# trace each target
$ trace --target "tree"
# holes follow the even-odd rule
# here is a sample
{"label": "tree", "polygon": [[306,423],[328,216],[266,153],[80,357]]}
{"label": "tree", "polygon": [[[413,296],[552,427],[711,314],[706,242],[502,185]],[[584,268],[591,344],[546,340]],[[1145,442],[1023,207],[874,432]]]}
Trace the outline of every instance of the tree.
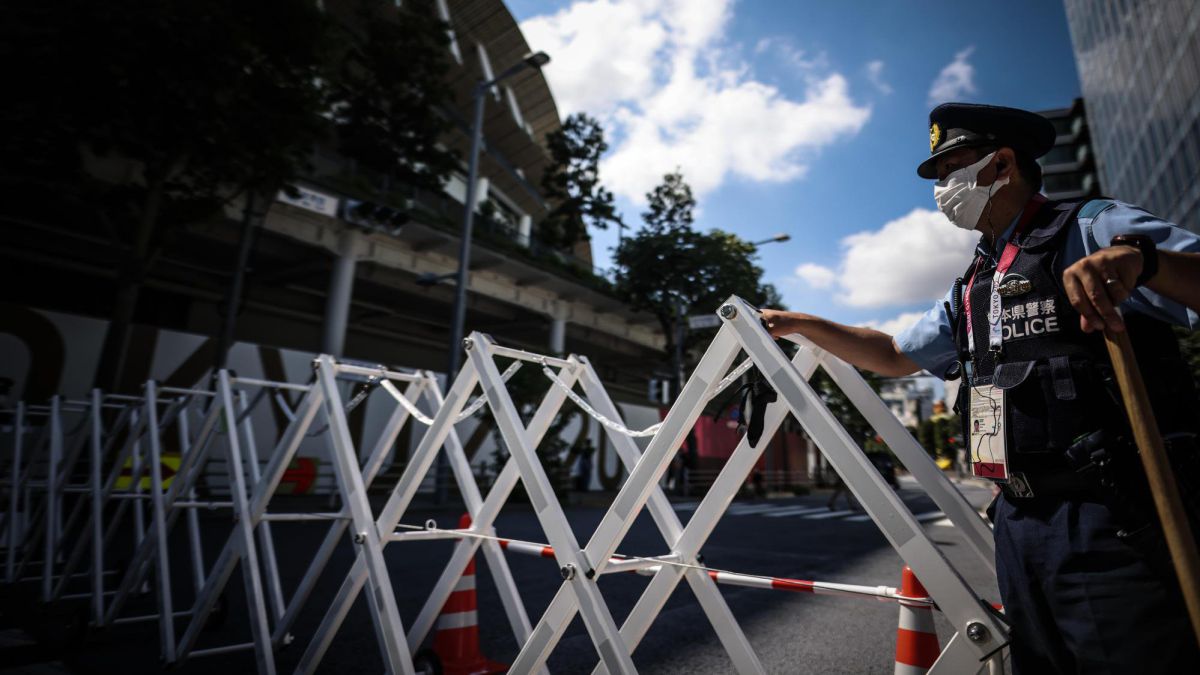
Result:
{"label": "tree", "polygon": [[3,56],[11,63],[21,60],[23,83],[13,83],[16,101],[4,106],[0,153],[10,160],[0,172],[2,185],[20,195],[5,217],[26,222],[89,222],[109,238],[118,258],[116,290],[96,384],[113,388],[123,367],[125,347],[142,286],[169,242],[187,225],[215,217],[235,196],[245,196],[244,236],[249,237],[255,201],[263,211],[279,189],[304,174],[315,144],[334,138],[344,153],[367,166],[419,185],[432,185],[449,170],[453,158],[434,144],[445,123],[432,107],[439,101],[433,75],[444,67],[445,29],[432,16],[429,2],[404,3],[399,10],[383,0],[361,0],[355,15],[335,16],[311,2],[214,0],[202,3],[158,3],[135,0],[103,2],[25,3],[5,20]]}
{"label": "tree", "polygon": [[543,174],[542,187],[551,209],[538,225],[540,239],[553,247],[567,248],[579,241],[588,239],[587,226],[606,229],[610,223],[624,227],[613,203],[613,195],[599,183],[599,159],[607,149],[603,129],[599,122],[583,113],[576,113],[567,118],[560,129],[546,135],[551,161]]}
{"label": "tree", "polygon": [[449,174],[459,167],[456,155],[439,145],[440,138],[451,129],[451,122],[439,111],[451,103],[445,77],[449,64],[447,26],[437,16],[430,0],[396,3],[377,0],[360,0],[354,17],[341,25],[338,54],[331,65],[335,72],[327,86],[340,152],[390,181],[439,193]]}
{"label": "tree", "polygon": [[636,309],[647,311],[656,317],[666,337],[666,351],[669,358],[675,358],[677,343],[682,349],[687,343],[680,344],[683,322],[692,311],[713,311],[730,295],[737,294],[753,304],[762,305],[769,300],[778,305],[778,295],[773,287],[761,282],[762,269],[754,264],[756,248],[733,234],[716,229],[703,233],[693,230],[695,201],[690,188],[678,171],[664,176],[663,182],[647,194],[648,209],[643,215],[645,227],[622,241],[615,254],[617,291]]}

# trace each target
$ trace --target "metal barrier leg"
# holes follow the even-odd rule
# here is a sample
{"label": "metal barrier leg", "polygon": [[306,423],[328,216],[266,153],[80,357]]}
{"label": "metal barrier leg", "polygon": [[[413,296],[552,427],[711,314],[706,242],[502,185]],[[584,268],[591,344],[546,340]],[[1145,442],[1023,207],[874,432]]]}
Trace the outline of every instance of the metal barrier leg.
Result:
{"label": "metal barrier leg", "polygon": [[157,547],[157,574],[158,590],[157,597],[161,646],[164,661],[169,664],[175,663],[175,626],[170,571],[170,562],[164,508],[161,461],[162,457],[159,432],[156,383],[151,381],[146,384],[145,390],[147,423],[152,432],[149,436],[152,511],[151,515]]}
{"label": "metal barrier leg", "polygon": [[[204,419],[188,454],[182,457],[180,467],[166,495],[165,504],[167,511],[166,532],[170,533],[181,512],[173,506],[180,496],[192,489],[199,474],[198,468],[202,467],[208,456],[222,410],[220,406],[213,405]],[[136,548],[128,569],[117,589],[107,611],[106,622],[111,623],[119,613],[131,593],[140,585],[154,554],[154,547],[143,544]],[[177,648],[177,656],[181,658],[186,654],[181,640]],[[121,467],[114,467],[114,473],[118,473]],[[119,506],[125,506],[128,502],[123,500]],[[133,480],[141,481],[136,473]],[[131,448],[135,439],[136,435],[131,438]],[[138,425],[139,434],[144,425]],[[115,484],[115,475],[109,479]]]}
{"label": "metal barrier leg", "polygon": [[[665,594],[652,594],[648,589],[643,597],[649,596],[648,607],[642,607],[641,600],[622,625],[621,634],[631,651],[635,649],[681,577],[686,576],[705,613],[739,673],[765,673],[763,667],[713,581],[705,572],[664,565],[657,576],[675,580]],[[685,549],[680,547],[684,529],[664,493],[658,488],[651,493],[648,507],[670,549],[685,563],[698,565],[699,545]],[[591,403],[601,415],[613,420],[620,420],[620,414],[590,363],[584,360],[585,370],[582,380],[585,393]],[[737,484],[726,488],[725,496],[716,500],[724,511],[766,446],[763,442],[760,449],[752,450],[744,437],[734,453],[753,454],[753,459],[741,474]],[[614,433],[610,438],[627,470],[632,473],[641,455],[631,437]],[[762,438],[771,439],[787,413],[781,405],[766,412]],[[697,512],[689,522],[689,526],[702,524],[704,515]],[[731,458],[725,469],[735,471],[739,468]],[[606,672],[602,664],[596,667],[595,673]]]}
{"label": "metal barrier leg", "polygon": [[[99,628],[104,625],[105,590],[104,579],[104,537],[103,528],[104,498],[101,480],[104,445],[102,439],[102,396],[99,389],[92,389],[92,432],[90,472],[91,490],[91,515],[92,565],[91,564],[93,621]],[[69,564],[64,571],[64,580],[71,573]]]}
{"label": "metal barrier leg", "polygon": [[[14,445],[12,467],[10,474],[8,545],[6,553],[6,579],[9,584],[16,583],[16,560],[17,552],[22,540],[23,531],[20,506],[20,490],[22,483],[22,459],[25,430],[25,403],[21,400],[17,403],[14,421]],[[24,508],[29,509],[27,500]]]}
{"label": "metal barrier leg", "polygon": [[[473,367],[465,366],[446,395],[445,403],[438,411],[430,427],[424,435],[396,487],[373,525],[381,537],[390,535],[418,489],[435,456],[435,451],[445,443],[453,420],[462,410],[470,393],[478,382],[478,377]],[[368,572],[363,552],[359,551],[355,561],[298,664],[295,671],[296,675],[311,675],[317,668],[332,640],[366,580]]]}
{"label": "metal barrier leg", "polygon": [[[237,565],[241,561],[246,571],[243,575],[244,580],[250,578],[249,569],[257,569],[257,556],[246,558],[247,552],[253,552],[253,535],[246,540],[244,527],[261,520],[267,504],[323,403],[323,396],[318,387],[309,390],[297,408],[295,417],[277,443],[244,519],[239,513],[239,526],[229,536],[193,606],[190,620],[179,642],[179,657],[184,659],[191,652],[208,617]],[[246,582],[247,602],[252,605],[254,588]],[[261,643],[255,635],[256,653],[265,651],[257,647]],[[224,387],[228,390],[228,378],[226,373]],[[274,669],[273,659],[269,659],[270,669]],[[268,632],[264,641],[271,641]],[[231,434],[230,439],[236,441],[236,435]],[[265,666],[260,659],[260,669]],[[261,583],[257,588],[261,594]],[[265,627],[265,617],[261,625]]]}
{"label": "metal barrier leg", "polygon": [[413,670],[412,660],[405,641],[395,596],[383,557],[380,532],[375,526],[343,408],[336,403],[336,377],[331,357],[323,356],[318,358],[318,381],[324,390],[326,401],[325,407],[330,423],[330,437],[333,448],[333,462],[345,504],[352,516],[356,542],[361,546],[358,557],[365,562],[370,589],[367,596],[384,662],[388,672],[411,674]]}
{"label": "metal barrier leg", "polygon": [[[635,468],[626,481],[581,556],[599,573],[604,567],[670,464],[674,453],[701,413],[710,392],[729,368],[738,351],[737,345],[730,330],[722,328],[679,395],[679,400],[672,408]],[[534,636],[522,649],[512,667],[515,672],[525,672],[540,668],[561,637],[570,620],[581,608],[567,590],[579,577],[564,584],[534,630]],[[601,658],[609,672],[625,672],[633,667],[631,662],[618,664],[615,659]],[[628,654],[624,640],[617,634],[615,644]],[[605,646],[593,635],[598,651]],[[557,554],[558,545],[550,538]]]}
{"label": "metal barrier leg", "polygon": [[[333,553],[350,524],[349,518],[334,521],[329,527],[323,540],[291,598],[272,635],[272,641],[277,647],[290,642],[290,630],[300,612],[306,604],[317,581],[321,576]],[[396,408],[385,425],[372,451],[363,467],[363,483],[369,488],[378,474],[388,453],[392,449],[399,434],[411,415],[407,409],[401,406]],[[426,381],[410,382],[403,395],[412,401],[429,386]]]}
{"label": "metal barrier leg", "polygon": [[805,347],[816,353],[824,370],[852,403],[863,415],[924,489],[939,508],[963,534],[970,547],[991,574],[995,575],[995,545],[991,530],[965,498],[954,486],[925,450],[891,412],[857,371],[847,363],[809,344]]}
{"label": "metal barrier leg", "polygon": [[[409,648],[415,650],[425,639],[458,581],[462,571],[481,545],[482,540],[475,538],[458,539],[449,560],[417,618],[409,628]],[[479,508],[471,513],[473,531],[494,533],[493,523],[519,480],[518,464],[510,456]],[[540,443],[566,399],[561,390],[552,387],[544,397],[525,431],[533,445]],[[566,368],[559,374],[567,386],[572,386],[579,376],[578,368]],[[405,506],[395,511],[395,520],[380,523],[381,531],[393,531],[402,515]],[[518,644],[525,644],[533,631],[522,627],[522,635],[518,637]],[[504,560],[502,552],[495,552],[500,559]],[[422,476],[418,475],[414,481],[419,482]],[[485,544],[485,555],[489,549]]]}
{"label": "metal barrier leg", "polygon": [[[270,601],[269,607],[277,624],[284,612],[284,600],[278,572],[278,566],[270,523],[264,521],[256,523],[259,543],[262,548],[262,555],[267,589]],[[245,439],[246,456],[250,478],[256,490],[261,478],[257,449],[252,425],[248,411],[245,392],[240,390],[237,395],[239,413],[243,418],[241,429]]]}
{"label": "metal barrier leg", "polygon": [[[110,542],[112,528],[107,531],[103,519],[104,510],[131,446],[127,443],[122,446],[105,480],[98,482],[100,487],[91,494],[91,509],[87,511],[78,538],[68,556],[58,585],[54,591],[54,596],[59,597],[64,593],[67,578],[75,573],[88,551],[88,545],[91,544],[93,562],[99,549],[102,560],[104,547]],[[120,432],[130,429],[132,406],[122,409],[99,450],[99,463],[95,461],[96,448],[93,444],[93,476],[101,472],[105,459],[116,445]],[[97,409],[93,414],[93,438],[103,438],[102,409]],[[122,520],[127,504],[122,503],[114,513],[108,524],[113,527]],[[94,540],[98,532],[103,538],[99,547]],[[102,615],[97,625],[104,625]]]}
{"label": "metal barrier leg", "polygon": [[62,459],[61,398],[56,395],[51,399],[50,428],[50,443],[49,464],[47,468],[44,525],[42,589],[42,598],[44,602],[49,602],[52,596],[54,564],[59,533],[57,529],[59,523],[60,493],[58,487],[60,464]]}
{"label": "metal barrier leg", "polygon": [[270,633],[257,553],[254,541],[253,531],[256,520],[249,509],[240,445],[237,430],[237,413],[230,384],[228,371],[220,371],[218,378],[218,389],[221,407],[224,411],[228,442],[227,446],[231,494],[236,520],[235,530],[243,562],[242,574],[247,600],[258,671],[262,675],[273,675],[275,671],[274,657],[270,640]]}
{"label": "metal barrier leg", "polygon": [[[204,584],[205,576],[203,553],[203,547],[200,535],[199,522],[199,515],[195,509],[188,509],[186,515],[194,594],[198,596]],[[193,451],[190,441],[188,414],[186,408],[180,412],[177,424],[178,440],[180,448],[181,460]],[[187,499],[194,501],[196,497],[195,488],[187,490]]]}
{"label": "metal barrier leg", "polygon": [[[791,365],[762,325],[754,308],[735,296],[720,309],[725,325],[735,330],[739,341],[806,431],[825,452],[827,458],[900,556],[914,571],[958,632],[934,667],[936,672],[965,672],[943,664],[959,665],[960,651],[973,658],[976,671],[982,659],[1007,642],[1007,628],[996,620],[928,536],[922,527],[806,381]],[[960,639],[969,629],[972,640]]]}

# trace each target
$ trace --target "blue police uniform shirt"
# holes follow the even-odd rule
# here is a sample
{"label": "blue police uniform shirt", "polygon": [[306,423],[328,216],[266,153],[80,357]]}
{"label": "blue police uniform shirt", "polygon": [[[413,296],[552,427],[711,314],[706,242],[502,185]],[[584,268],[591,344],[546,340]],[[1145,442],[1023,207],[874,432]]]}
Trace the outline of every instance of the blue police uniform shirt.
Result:
{"label": "blue police uniform shirt", "polygon": [[[1077,219],[1078,226],[1068,232],[1056,272],[1060,276],[1070,264],[1107,246],[1111,239],[1118,234],[1145,234],[1155,241],[1158,249],[1182,252],[1200,252],[1200,236],[1157,217],[1138,207],[1115,200],[1096,199],[1082,207]],[[951,301],[952,289],[911,326],[892,338],[899,350],[920,366],[935,376],[942,377],[957,358],[957,349],[953,339],[951,318],[944,307]],[[1144,287],[1140,287],[1120,306],[1123,312],[1139,312],[1166,322],[1196,330],[1200,327],[1200,317],[1193,311]],[[978,253],[992,258],[1003,249],[1021,215],[1019,213],[1002,236],[996,240],[994,251],[981,242]]]}

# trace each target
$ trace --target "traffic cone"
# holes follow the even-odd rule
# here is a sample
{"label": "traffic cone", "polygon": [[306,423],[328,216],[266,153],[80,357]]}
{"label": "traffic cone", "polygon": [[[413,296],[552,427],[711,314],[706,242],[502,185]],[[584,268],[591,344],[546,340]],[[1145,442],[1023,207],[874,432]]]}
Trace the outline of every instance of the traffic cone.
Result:
{"label": "traffic cone", "polygon": [[[507,672],[509,666],[486,659],[480,652],[475,579],[475,563],[473,557],[468,563],[462,577],[449,597],[439,617],[433,642],[433,649],[441,663],[443,675],[485,675]],[[459,529],[470,528],[471,520],[469,515],[465,514],[460,518]]]}
{"label": "traffic cone", "polygon": [[[940,648],[932,615],[932,607],[926,604],[910,603],[901,600],[896,644],[895,675],[920,675],[928,672],[940,656]],[[928,593],[908,566],[904,566],[902,573],[902,581],[900,595],[910,598],[928,599]]]}

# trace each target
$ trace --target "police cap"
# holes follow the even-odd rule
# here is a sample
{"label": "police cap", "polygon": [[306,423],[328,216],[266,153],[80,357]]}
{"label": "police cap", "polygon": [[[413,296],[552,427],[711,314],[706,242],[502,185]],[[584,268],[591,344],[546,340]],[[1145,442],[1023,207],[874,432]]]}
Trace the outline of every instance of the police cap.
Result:
{"label": "police cap", "polygon": [[977,147],[1010,147],[1019,154],[1035,159],[1047,153],[1054,144],[1056,132],[1051,122],[1037,113],[1007,107],[965,103],[944,103],[933,109],[929,117],[930,126],[929,135],[931,156],[918,166],[917,173],[923,178],[932,179],[937,177],[936,158],[960,148]]}

